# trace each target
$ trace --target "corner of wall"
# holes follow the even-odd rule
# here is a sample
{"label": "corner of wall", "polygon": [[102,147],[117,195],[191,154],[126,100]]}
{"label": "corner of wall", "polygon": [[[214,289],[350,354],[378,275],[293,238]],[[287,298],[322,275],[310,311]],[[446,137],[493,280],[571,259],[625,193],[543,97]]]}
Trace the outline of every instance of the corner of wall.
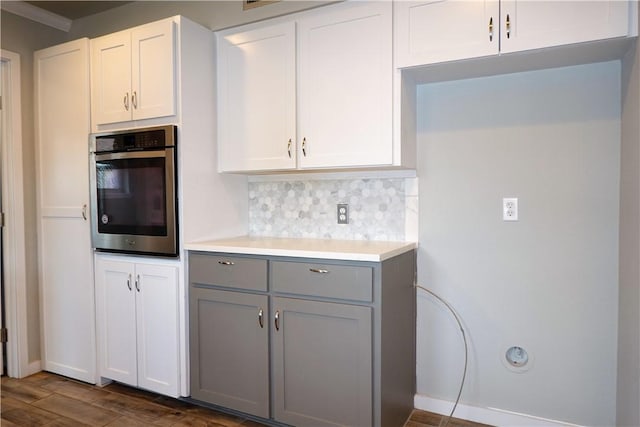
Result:
{"label": "corner of wall", "polygon": [[619,311],[618,334],[618,361],[616,411],[616,424],[620,426],[640,426],[640,408],[637,404],[640,400],[640,44],[636,42],[622,61],[622,108],[621,141],[620,188],[619,268]]}

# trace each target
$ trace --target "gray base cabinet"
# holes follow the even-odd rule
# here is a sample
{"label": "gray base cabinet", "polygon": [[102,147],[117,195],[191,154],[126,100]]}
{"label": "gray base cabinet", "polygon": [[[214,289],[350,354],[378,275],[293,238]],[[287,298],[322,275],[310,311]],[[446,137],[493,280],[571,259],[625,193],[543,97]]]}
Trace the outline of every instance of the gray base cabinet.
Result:
{"label": "gray base cabinet", "polygon": [[286,298],[274,297],[272,301],[274,316],[278,313],[278,323],[274,322],[273,344],[274,418],[291,425],[333,426],[337,425],[372,426],[372,319],[370,307]]}
{"label": "gray base cabinet", "polygon": [[216,404],[265,418],[269,418],[269,342],[268,325],[266,325],[268,302],[268,296],[197,287],[191,287],[191,311],[190,328],[191,346],[191,396],[196,399]]}
{"label": "gray base cabinet", "polygon": [[410,251],[381,262],[361,262],[194,252],[189,253],[191,393],[193,399],[269,419],[271,423],[301,426],[402,426],[412,411],[415,388],[415,251]]}

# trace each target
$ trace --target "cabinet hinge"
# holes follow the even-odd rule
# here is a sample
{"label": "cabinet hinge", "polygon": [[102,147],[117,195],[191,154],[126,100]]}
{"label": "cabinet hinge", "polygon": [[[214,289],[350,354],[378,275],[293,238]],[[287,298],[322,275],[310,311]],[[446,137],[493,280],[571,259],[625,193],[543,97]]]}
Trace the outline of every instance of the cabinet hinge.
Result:
{"label": "cabinet hinge", "polygon": [[1,328],[0,331],[0,342],[3,343],[7,343],[8,337],[8,335],[7,328]]}

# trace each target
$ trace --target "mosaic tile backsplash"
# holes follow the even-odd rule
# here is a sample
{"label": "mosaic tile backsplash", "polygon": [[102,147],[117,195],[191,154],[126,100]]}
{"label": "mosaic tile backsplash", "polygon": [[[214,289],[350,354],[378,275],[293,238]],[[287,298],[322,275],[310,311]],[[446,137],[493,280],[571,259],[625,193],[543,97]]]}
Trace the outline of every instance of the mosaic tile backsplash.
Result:
{"label": "mosaic tile backsplash", "polygon": [[[249,182],[249,233],[255,236],[320,238],[328,238],[352,240],[405,240],[405,179],[381,179],[323,180],[272,182]],[[337,225],[337,203],[347,203],[349,207],[349,224]]]}

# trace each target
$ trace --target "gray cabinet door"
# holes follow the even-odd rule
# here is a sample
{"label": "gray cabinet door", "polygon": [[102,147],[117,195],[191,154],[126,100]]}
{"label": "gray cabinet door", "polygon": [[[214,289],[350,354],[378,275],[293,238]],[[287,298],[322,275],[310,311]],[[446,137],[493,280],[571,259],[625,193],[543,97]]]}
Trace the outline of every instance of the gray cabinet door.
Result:
{"label": "gray cabinet door", "polygon": [[190,290],[190,346],[191,368],[191,397],[200,400],[266,418],[269,416],[268,296],[211,289],[192,286]]}
{"label": "gray cabinet door", "polygon": [[272,300],[272,328],[274,399],[274,418],[278,421],[298,426],[332,426],[339,425],[372,426],[372,315],[370,307],[275,297]]}

